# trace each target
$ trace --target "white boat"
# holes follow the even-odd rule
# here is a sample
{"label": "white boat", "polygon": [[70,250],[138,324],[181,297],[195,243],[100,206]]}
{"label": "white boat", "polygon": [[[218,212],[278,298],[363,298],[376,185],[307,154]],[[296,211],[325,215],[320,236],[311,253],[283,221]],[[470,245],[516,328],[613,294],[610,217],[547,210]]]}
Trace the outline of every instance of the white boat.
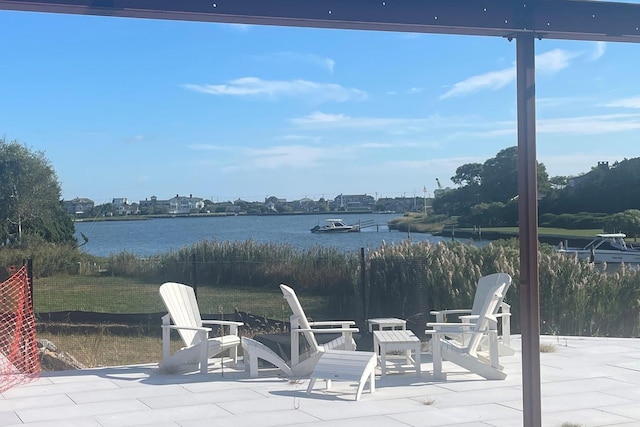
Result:
{"label": "white boat", "polygon": [[613,233],[609,234],[599,234],[589,243],[583,248],[567,248],[561,247],[557,251],[569,255],[576,256],[580,259],[585,259],[595,263],[640,263],[640,249],[628,245],[625,241],[626,234],[622,233]]}
{"label": "white boat", "polygon": [[355,232],[359,232],[361,228],[359,224],[348,225],[344,223],[342,219],[326,219],[324,225],[318,225],[314,226],[311,230],[312,233],[332,233]]}

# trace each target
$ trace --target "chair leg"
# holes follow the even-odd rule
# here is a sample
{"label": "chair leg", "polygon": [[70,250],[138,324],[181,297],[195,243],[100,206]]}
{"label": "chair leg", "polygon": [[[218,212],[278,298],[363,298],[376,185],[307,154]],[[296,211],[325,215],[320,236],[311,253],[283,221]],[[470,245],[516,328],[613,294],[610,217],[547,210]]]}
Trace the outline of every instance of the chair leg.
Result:
{"label": "chair leg", "polygon": [[433,333],[431,342],[431,346],[433,362],[433,372],[434,378],[439,380],[443,379],[442,370],[442,363],[441,344],[440,342],[441,338],[441,334]]}

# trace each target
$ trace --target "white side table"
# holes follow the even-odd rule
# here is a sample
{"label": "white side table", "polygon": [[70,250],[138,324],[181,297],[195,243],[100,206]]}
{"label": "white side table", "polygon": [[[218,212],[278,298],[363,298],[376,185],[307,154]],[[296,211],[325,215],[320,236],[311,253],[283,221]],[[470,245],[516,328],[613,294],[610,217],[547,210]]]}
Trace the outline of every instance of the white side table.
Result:
{"label": "white side table", "polygon": [[401,319],[397,318],[373,318],[367,320],[369,332],[374,332],[374,326],[376,326],[378,330],[382,330],[386,329],[397,330],[395,329],[406,330],[406,320]]}
{"label": "white side table", "polygon": [[387,357],[387,353],[393,351],[401,351],[405,353],[405,357],[408,364],[413,363],[416,371],[417,376],[421,376],[421,341],[411,330],[382,330],[380,331],[373,331],[374,341],[374,351],[380,355],[380,363],[382,378],[386,375],[387,365],[386,367]]}

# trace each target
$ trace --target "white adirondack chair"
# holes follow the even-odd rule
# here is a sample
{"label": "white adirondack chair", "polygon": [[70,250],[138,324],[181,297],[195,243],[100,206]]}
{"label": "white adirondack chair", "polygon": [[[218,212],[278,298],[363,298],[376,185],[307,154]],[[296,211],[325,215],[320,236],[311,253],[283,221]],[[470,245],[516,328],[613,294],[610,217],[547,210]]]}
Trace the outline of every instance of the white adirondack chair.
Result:
{"label": "white adirondack chair", "polygon": [[[281,283],[280,288],[293,313],[290,317],[291,329],[291,356],[289,364],[265,345],[255,340],[243,336],[242,343],[244,353],[245,369],[249,370],[250,376],[254,377],[258,376],[258,360],[264,360],[278,367],[289,377],[305,377],[310,375],[324,351],[329,350],[341,350],[354,351],[356,346],[352,334],[360,329],[353,327],[356,323],[352,321],[333,321],[309,322],[293,289]],[[337,338],[322,345],[318,343],[315,334],[342,334]],[[301,334],[304,338],[308,347],[307,351],[301,351]]]}
{"label": "white adirondack chair", "polygon": [[[488,379],[506,379],[506,374],[499,362],[499,354],[497,336],[497,330],[491,327],[491,323],[496,321],[494,313],[504,297],[504,292],[507,283],[497,283],[490,288],[481,309],[474,322],[427,323],[427,326],[433,328],[424,332],[432,335],[430,346],[432,350],[434,378],[447,378],[442,373],[442,359],[448,360],[476,374]],[[486,343],[484,347],[480,346],[486,336]]]}
{"label": "white adirondack chair", "polygon": [[[506,284],[504,292],[505,296],[512,282],[511,276],[505,273],[496,273],[479,278],[472,308],[468,309],[449,309],[430,312],[435,316],[437,324],[452,321],[446,317],[452,315],[457,316],[461,321],[473,323],[477,320],[479,314],[482,309],[487,296],[497,284],[503,283]],[[498,346],[500,355],[512,355],[516,352],[510,347],[510,324],[511,314],[510,310],[511,306],[502,300],[496,308],[492,318],[489,320],[491,329],[498,329],[498,323],[497,319],[500,319],[501,333],[498,334]]]}
{"label": "white adirondack chair", "polygon": [[[186,285],[172,282],[168,282],[161,285],[159,291],[161,297],[168,312],[162,319],[163,358],[158,367],[162,370],[173,370],[184,365],[199,364],[200,373],[206,373],[208,368],[208,359],[227,350],[230,350],[230,357],[233,365],[237,364],[238,356],[237,348],[240,343],[240,338],[238,334],[238,327],[244,324],[240,322],[216,320],[202,320],[193,288]],[[185,346],[171,354],[170,347],[170,330],[177,330]],[[217,325],[220,332],[218,336],[210,336],[213,329],[204,325]]]}

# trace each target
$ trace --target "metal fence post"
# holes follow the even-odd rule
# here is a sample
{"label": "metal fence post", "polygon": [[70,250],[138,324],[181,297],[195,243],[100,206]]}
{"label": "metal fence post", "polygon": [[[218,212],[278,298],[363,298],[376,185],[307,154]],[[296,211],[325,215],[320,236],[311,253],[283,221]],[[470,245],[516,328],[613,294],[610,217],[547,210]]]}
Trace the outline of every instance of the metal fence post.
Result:
{"label": "metal fence post", "polygon": [[197,299],[197,287],[198,289],[197,280],[197,273],[196,254],[192,252],[192,286],[194,290],[194,293]]}
{"label": "metal fence post", "polygon": [[365,254],[365,250],[362,246],[360,249],[360,257],[361,267],[360,272],[361,270],[360,277],[361,286],[362,310],[363,315],[365,322],[368,317],[368,304],[366,280],[366,271]]}

